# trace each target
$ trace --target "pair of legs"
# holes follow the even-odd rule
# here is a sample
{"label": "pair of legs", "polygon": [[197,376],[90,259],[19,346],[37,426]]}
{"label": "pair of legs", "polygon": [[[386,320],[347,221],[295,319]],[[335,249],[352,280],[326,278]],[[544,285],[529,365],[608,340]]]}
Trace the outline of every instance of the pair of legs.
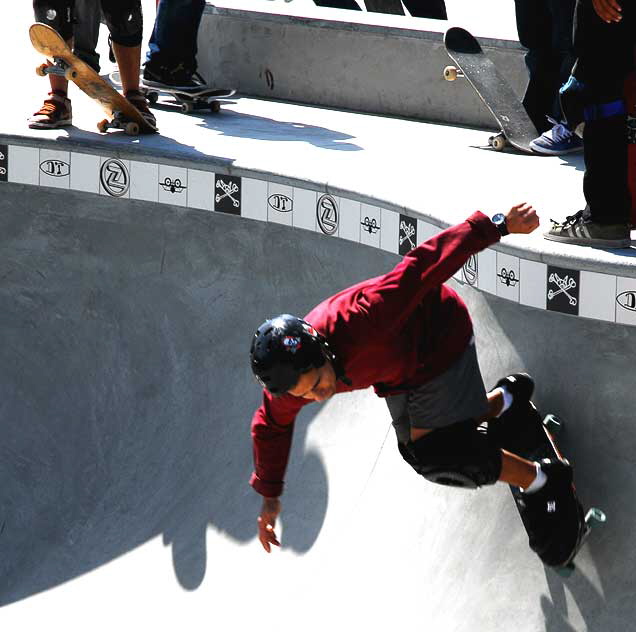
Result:
{"label": "pair of legs", "polygon": [[[143,23],[140,0],[101,0],[101,9],[111,33],[113,50],[119,66],[124,94],[141,110],[147,110],[145,99],[139,92],[139,72]],[[33,0],[33,7],[36,21],[46,24],[57,30],[72,49],[74,42],[74,31],[76,27],[75,0]],[[60,108],[67,108],[69,113],[66,124],[70,124],[70,102],[67,98],[68,82],[64,77],[49,75],[52,97],[51,102],[60,104]],[[38,112],[32,122],[37,125]],[[91,9],[98,9],[95,1]],[[86,40],[85,33],[82,33],[82,40]],[[86,10],[82,15],[86,19]],[[93,30],[95,25],[91,23]]]}
{"label": "pair of legs", "polygon": [[491,484],[499,480],[526,490],[537,478],[537,467],[535,463],[495,446],[488,436],[477,427],[482,423],[499,416],[506,406],[514,405],[512,399],[515,394],[518,400],[529,400],[533,386],[531,379],[503,380],[507,395],[499,386],[486,393],[479,368],[474,341],[471,341],[466,350],[444,373],[410,392],[390,397],[386,399],[397,436],[400,453],[414,469],[428,478],[426,472],[451,471],[456,468],[459,476],[473,477],[475,485]]}
{"label": "pair of legs", "polygon": [[551,126],[547,119],[547,115],[558,121],[562,119],[558,97],[559,89],[567,80],[575,60],[572,35],[575,0],[515,0],[516,23],[520,43],[528,49],[525,58],[529,79],[523,102],[528,114],[540,133],[548,130]]}

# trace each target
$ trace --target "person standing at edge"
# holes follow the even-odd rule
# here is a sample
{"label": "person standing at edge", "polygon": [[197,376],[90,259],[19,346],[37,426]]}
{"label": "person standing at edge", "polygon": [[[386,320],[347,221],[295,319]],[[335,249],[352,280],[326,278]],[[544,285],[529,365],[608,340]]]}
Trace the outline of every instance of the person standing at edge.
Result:
{"label": "person standing at edge", "polygon": [[[491,218],[477,211],[461,224],[447,229],[411,250],[388,274],[359,283],[324,300],[303,319],[286,314],[264,322],[253,336],[250,354],[252,372],[264,388],[262,405],[254,413],[251,429],[255,467],[249,484],[264,498],[257,521],[260,542],[267,552],[280,545],[275,530],[296,415],[302,407],[314,401],[323,402],[335,394],[374,386],[377,396],[386,397],[402,457],[416,472],[434,483],[471,488],[502,481],[522,488],[536,521],[534,541],[545,543],[558,538],[559,528],[576,510],[567,493],[572,480],[572,468],[564,461],[531,462],[501,449],[478,426],[485,421],[527,407],[535,384],[528,374],[515,374],[502,379],[486,394],[477,360],[471,319],[463,300],[445,283],[474,254],[495,243],[509,233],[532,233],[540,224],[532,205],[520,204]],[[556,510],[548,515],[545,511],[552,501]]]}

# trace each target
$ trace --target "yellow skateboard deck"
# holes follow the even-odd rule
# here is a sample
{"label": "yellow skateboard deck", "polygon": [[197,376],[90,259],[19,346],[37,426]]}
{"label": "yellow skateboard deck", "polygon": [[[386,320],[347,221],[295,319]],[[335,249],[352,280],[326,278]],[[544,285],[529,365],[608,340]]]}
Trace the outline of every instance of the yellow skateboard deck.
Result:
{"label": "yellow skateboard deck", "polygon": [[109,128],[123,129],[128,135],[157,132],[157,128],[144,119],[142,115],[128,100],[105,81],[87,64],[75,56],[63,38],[52,28],[45,24],[35,23],[28,30],[33,47],[40,53],[46,56],[50,63],[39,65],[35,71],[41,76],[52,74],[63,76],[74,83],[91,98],[99,102],[108,117],[97,124],[98,130],[103,133]]}

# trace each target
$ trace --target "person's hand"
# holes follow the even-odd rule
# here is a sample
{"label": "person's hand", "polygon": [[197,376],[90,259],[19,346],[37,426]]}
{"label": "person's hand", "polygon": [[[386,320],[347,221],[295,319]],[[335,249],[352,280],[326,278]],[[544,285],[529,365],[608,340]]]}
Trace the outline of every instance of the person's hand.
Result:
{"label": "person's hand", "polygon": [[506,223],[509,233],[528,234],[532,232],[539,227],[539,219],[532,205],[527,203],[523,203],[514,206],[505,214],[506,218]]}
{"label": "person's hand", "polygon": [[618,22],[622,19],[621,7],[617,0],[592,0],[593,5],[596,12],[601,19],[607,23]]}
{"label": "person's hand", "polygon": [[257,520],[258,524],[259,539],[266,552],[270,553],[271,549],[271,545],[281,546],[274,531],[276,520],[281,510],[281,504],[279,498],[264,498],[260,514]]}

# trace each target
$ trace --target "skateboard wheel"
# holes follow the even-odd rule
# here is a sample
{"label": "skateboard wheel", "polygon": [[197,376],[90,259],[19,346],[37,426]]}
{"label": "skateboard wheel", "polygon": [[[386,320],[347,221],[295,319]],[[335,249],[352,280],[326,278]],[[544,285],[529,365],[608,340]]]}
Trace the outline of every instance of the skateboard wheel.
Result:
{"label": "skateboard wheel", "polygon": [[546,428],[550,433],[554,435],[558,435],[563,431],[564,425],[562,421],[557,416],[553,414],[549,414],[544,418],[543,423]]}
{"label": "skateboard wheel", "polygon": [[569,563],[568,565],[561,567],[555,568],[557,574],[565,578],[571,577],[577,567],[573,563]]}
{"label": "skateboard wheel", "polygon": [[106,133],[110,125],[109,126],[109,122],[107,119],[103,119],[103,120],[98,122],[97,124],[97,128],[100,133]]}
{"label": "skateboard wheel", "polygon": [[158,99],[158,93],[153,91],[148,91],[146,96],[150,104],[153,105],[157,103]]}
{"label": "skateboard wheel", "polygon": [[187,114],[192,112],[194,108],[192,103],[188,102],[184,102],[186,103],[182,103],[180,109],[182,113],[186,113]]}
{"label": "skateboard wheel", "polygon": [[444,79],[448,81],[455,81],[458,75],[457,68],[454,66],[446,66],[443,73]]}
{"label": "skateboard wheel", "polygon": [[69,81],[72,81],[76,79],[78,75],[77,71],[73,70],[72,68],[68,68],[65,72],[64,75],[65,79]]}
{"label": "skateboard wheel", "polygon": [[221,108],[221,104],[217,101],[212,100],[209,104],[209,108],[211,112],[216,113],[220,112]]}
{"label": "skateboard wheel", "polygon": [[48,64],[41,64],[37,66],[35,70],[37,75],[43,77],[47,75],[46,69],[48,66]]}
{"label": "skateboard wheel", "polygon": [[489,138],[489,142],[493,149],[497,151],[503,151],[506,145],[506,141],[505,137],[501,134]]}
{"label": "skateboard wheel", "polygon": [[124,129],[126,135],[133,136],[139,135],[140,129],[139,125],[135,122],[129,122],[125,124]]}
{"label": "skateboard wheel", "polygon": [[605,513],[601,510],[597,508],[590,508],[585,517],[585,524],[591,525],[595,523],[602,524],[606,522],[607,518]]}

